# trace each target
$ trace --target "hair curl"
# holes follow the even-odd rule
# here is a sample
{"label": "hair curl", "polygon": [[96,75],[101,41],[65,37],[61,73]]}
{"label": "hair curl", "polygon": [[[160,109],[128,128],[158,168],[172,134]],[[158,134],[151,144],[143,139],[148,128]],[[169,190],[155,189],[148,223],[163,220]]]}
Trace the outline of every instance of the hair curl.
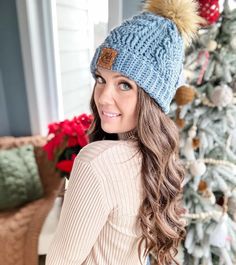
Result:
{"label": "hair curl", "polygon": [[[157,265],[162,265],[179,264],[175,257],[178,252],[177,248],[185,234],[184,223],[180,216],[183,212],[182,201],[182,190],[181,185],[184,175],[184,167],[180,162],[178,154],[179,140],[178,130],[172,120],[162,112],[154,100],[141,89],[138,89],[138,121],[135,140],[137,141],[142,157],[141,173],[144,199],[139,210],[139,218],[142,230],[142,236],[139,245],[139,256],[141,257],[142,244],[145,244],[145,256],[150,252],[155,256]],[[90,105],[94,118],[89,135],[91,142],[104,139],[117,140],[118,134],[108,134],[102,130],[100,118],[92,95]]]}

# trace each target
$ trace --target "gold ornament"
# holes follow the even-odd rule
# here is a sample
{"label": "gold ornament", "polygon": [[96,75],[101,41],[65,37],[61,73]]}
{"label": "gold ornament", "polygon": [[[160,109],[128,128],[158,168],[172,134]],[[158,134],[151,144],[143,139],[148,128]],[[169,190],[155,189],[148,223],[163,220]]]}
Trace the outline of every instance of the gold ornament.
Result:
{"label": "gold ornament", "polygon": [[182,106],[192,102],[196,94],[194,89],[193,87],[186,85],[184,85],[178,88],[175,96],[175,100],[177,104],[178,105]]}
{"label": "gold ornament", "polygon": [[204,192],[208,187],[207,183],[203,180],[201,180],[198,186],[198,191],[200,192]]}
{"label": "gold ornament", "polygon": [[198,148],[199,148],[200,144],[200,139],[196,137],[194,139],[193,137],[192,144],[194,150]]}

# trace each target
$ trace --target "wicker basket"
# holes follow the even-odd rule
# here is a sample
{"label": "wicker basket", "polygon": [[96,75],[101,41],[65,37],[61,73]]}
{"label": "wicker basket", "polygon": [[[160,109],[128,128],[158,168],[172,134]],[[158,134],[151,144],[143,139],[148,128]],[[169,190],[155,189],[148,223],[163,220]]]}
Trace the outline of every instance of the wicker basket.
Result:
{"label": "wicker basket", "polygon": [[0,149],[8,149],[21,146],[25,144],[31,144],[35,146],[35,155],[44,192],[43,198],[37,200],[29,203],[21,207],[12,210],[0,212],[0,265],[38,265],[38,240],[42,226],[49,212],[53,205],[55,199],[58,195],[63,186],[64,181],[55,170],[55,166],[50,162],[48,160],[46,154],[41,147],[46,143],[46,138],[39,136],[32,136],[30,137],[21,137],[17,138],[13,137],[0,137]]}

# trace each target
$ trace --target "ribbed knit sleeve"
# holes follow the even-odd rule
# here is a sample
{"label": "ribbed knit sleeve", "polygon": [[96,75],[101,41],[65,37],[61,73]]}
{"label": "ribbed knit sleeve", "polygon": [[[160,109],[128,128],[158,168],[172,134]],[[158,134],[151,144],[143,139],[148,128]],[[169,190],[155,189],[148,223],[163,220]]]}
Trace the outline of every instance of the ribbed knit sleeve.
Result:
{"label": "ribbed knit sleeve", "polygon": [[56,235],[46,259],[46,265],[77,265],[82,264],[90,252],[97,239],[99,234],[107,220],[110,211],[108,205],[105,193],[101,182],[99,178],[93,170],[89,161],[82,161],[77,158],[74,164],[64,202],[59,224]]}
{"label": "ribbed knit sleeve", "polygon": [[68,186],[66,193],[58,228],[46,259],[46,265],[132,265],[145,264],[145,258],[141,256],[141,263],[139,258],[138,249],[141,233],[138,216],[140,204],[142,200],[142,191],[140,170],[141,164],[141,158],[134,143],[127,141],[104,141],[91,142],[81,150],[74,163]]}

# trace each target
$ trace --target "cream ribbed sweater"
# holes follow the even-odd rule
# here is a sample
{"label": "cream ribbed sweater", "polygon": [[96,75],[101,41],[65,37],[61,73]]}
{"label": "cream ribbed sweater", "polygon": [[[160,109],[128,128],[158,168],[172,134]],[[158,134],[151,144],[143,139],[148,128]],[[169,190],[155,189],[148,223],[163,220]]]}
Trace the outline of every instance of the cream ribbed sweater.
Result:
{"label": "cream ribbed sweater", "polygon": [[145,264],[145,259],[140,264],[138,253],[138,244],[141,233],[141,229],[138,224],[137,217],[142,198],[141,180],[140,176],[141,160],[141,156],[134,142],[126,140],[112,141],[103,140],[92,143],[83,148],[75,160],[64,202],[57,232],[47,257],[46,265],[77,265],[81,264],[92,265],[132,265]]}

